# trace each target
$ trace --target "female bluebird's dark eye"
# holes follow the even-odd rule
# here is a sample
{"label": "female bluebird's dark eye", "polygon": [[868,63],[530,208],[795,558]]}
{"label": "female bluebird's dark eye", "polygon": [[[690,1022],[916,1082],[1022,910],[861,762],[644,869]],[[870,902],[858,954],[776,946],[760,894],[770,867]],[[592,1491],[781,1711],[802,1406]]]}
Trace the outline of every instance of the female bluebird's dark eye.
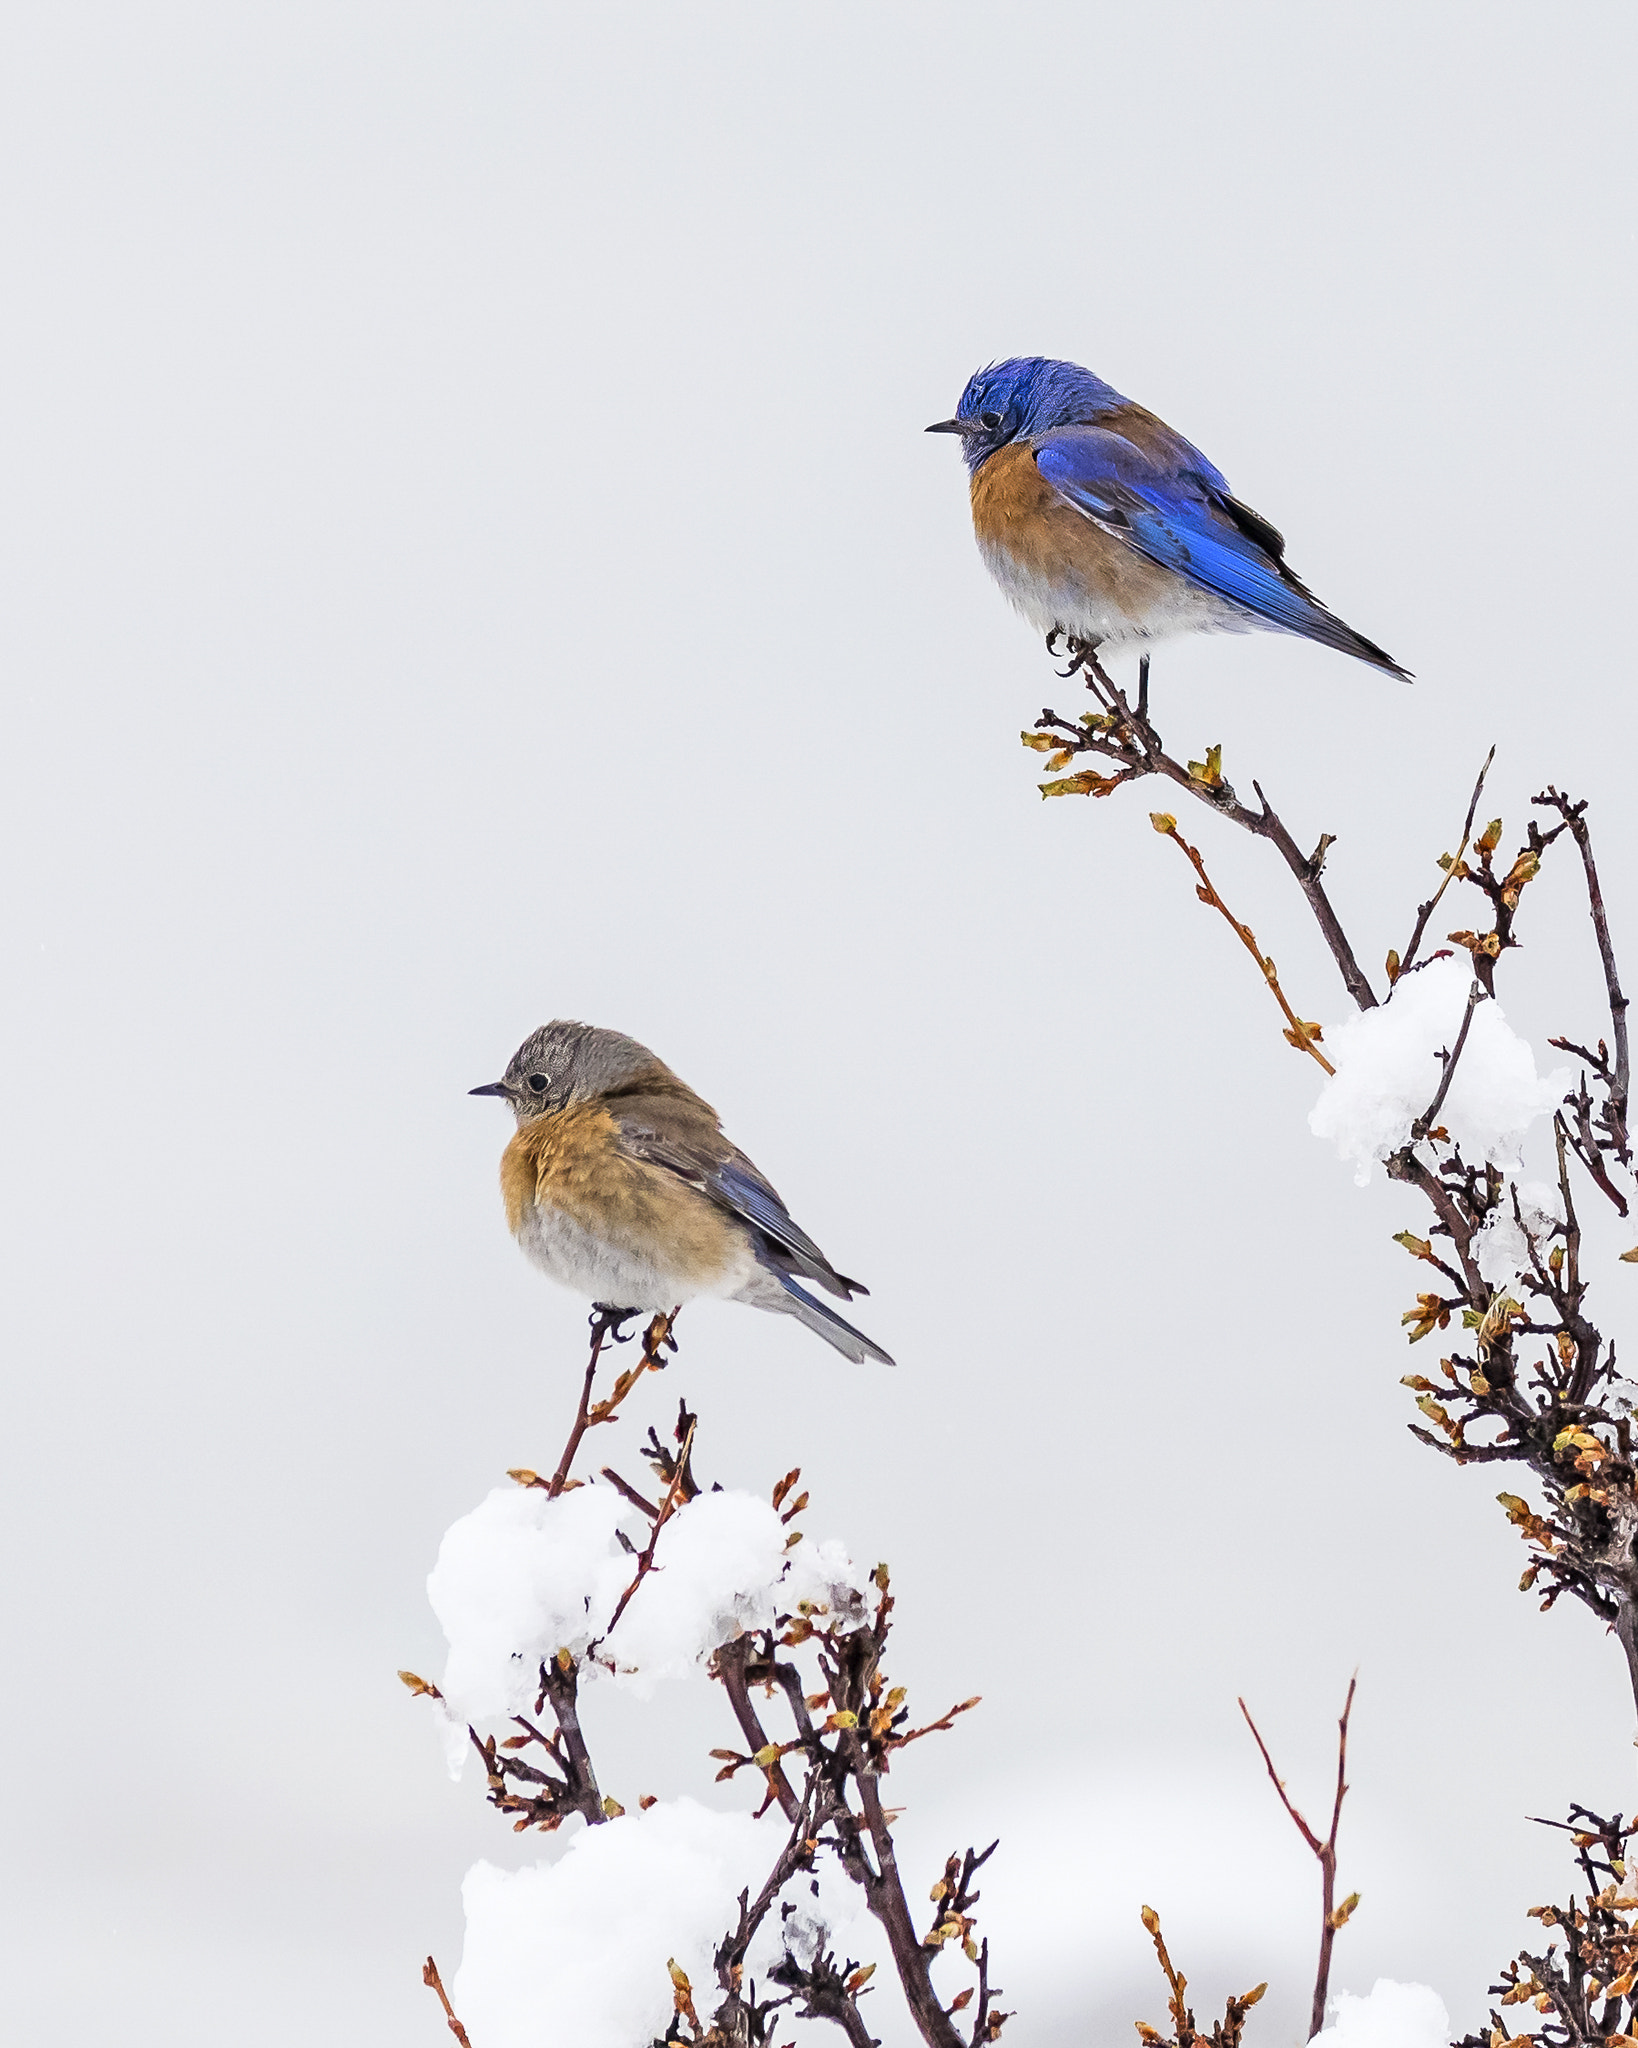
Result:
{"label": "female bluebird's dark eye", "polygon": [[548,1076],[540,1072],[535,1072],[526,1077],[529,1088],[536,1094],[544,1094],[548,1086]]}
{"label": "female bluebird's dark eye", "polygon": [[979,424],[985,429],[992,432],[998,429],[1002,423],[1002,414],[994,409],[987,409],[980,412],[979,417]]}

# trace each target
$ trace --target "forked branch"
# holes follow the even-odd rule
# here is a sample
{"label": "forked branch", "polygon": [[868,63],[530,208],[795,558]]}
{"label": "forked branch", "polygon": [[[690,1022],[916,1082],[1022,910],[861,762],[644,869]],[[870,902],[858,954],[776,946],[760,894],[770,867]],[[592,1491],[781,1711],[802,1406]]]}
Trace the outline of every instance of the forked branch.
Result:
{"label": "forked branch", "polygon": [[1284,1808],[1320,1864],[1322,1884],[1322,1923],[1317,1970],[1311,2010],[1310,2038],[1321,2031],[1324,2022],[1335,1933],[1346,1923],[1359,1904],[1359,1893],[1351,1894],[1338,1905],[1335,1900],[1336,1848],[1342,1807],[1346,1791],[1346,1754],[1349,1723],[1358,1675],[1351,1680],[1339,1724],[1336,1784],[1329,1830],[1324,1838],[1319,1837],[1289,1797],[1268,1750],[1243,1698],[1238,1703]]}

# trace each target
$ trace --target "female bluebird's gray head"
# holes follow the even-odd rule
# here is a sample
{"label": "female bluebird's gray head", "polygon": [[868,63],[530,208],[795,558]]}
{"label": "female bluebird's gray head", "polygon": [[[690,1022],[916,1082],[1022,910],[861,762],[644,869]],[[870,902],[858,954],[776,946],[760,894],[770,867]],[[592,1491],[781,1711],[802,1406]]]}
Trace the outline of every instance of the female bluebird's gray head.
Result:
{"label": "female bluebird's gray head", "polygon": [[1104,413],[1129,402],[1091,372],[1073,363],[1030,356],[994,364],[975,373],[966,386],[954,418],[931,425],[926,432],[960,434],[969,470],[975,471],[991,456],[1014,439],[1027,439],[1069,424],[1092,424]]}
{"label": "female bluebird's gray head", "polygon": [[515,1052],[501,1080],[469,1090],[472,1095],[497,1095],[510,1103],[519,1124],[548,1111],[560,1110],[573,1101],[582,1101],[617,1092],[644,1075],[669,1075],[669,1071],[649,1049],[622,1034],[568,1020],[555,1020],[533,1032]]}

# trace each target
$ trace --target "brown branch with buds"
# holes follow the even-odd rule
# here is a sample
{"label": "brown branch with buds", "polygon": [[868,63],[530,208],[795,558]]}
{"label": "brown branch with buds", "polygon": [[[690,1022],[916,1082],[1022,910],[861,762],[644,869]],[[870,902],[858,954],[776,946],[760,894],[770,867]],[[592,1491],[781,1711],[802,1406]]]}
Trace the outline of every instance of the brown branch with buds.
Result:
{"label": "brown branch with buds", "polygon": [[1159,1916],[1149,1905],[1141,1909],[1141,1921],[1153,1941],[1169,1993],[1168,2008],[1172,2024],[1171,2036],[1163,2036],[1158,2029],[1141,2020],[1135,2025],[1144,2048],[1241,2048],[1246,2013],[1261,2000],[1266,1991],[1267,1983],[1260,1983],[1247,1993],[1228,1999],[1223,2021],[1214,2023],[1210,2035],[1198,2031],[1192,2009],[1187,2004],[1187,1980],[1173,1965],[1162,1934]]}
{"label": "brown branch with buds", "polygon": [[[1453,2048],[1501,2048],[1510,2041],[1538,2043],[1543,2048],[1612,2048],[1638,2037],[1638,1878],[1629,1849],[1638,1828],[1617,1814],[1608,1820],[1584,1807],[1572,1805],[1568,1821],[1540,1823],[1568,1832],[1581,1876],[1581,1894],[1560,1905],[1540,1905],[1529,1912],[1549,1938],[1542,1952],[1521,1951],[1489,1989],[1498,2000],[1488,2033],[1469,2033]],[[1508,2023],[1521,2017],[1521,2008],[1532,2021],[1532,2032],[1512,2032]]]}
{"label": "brown branch with buds", "polygon": [[[930,1894],[937,1909],[928,1933],[918,1936],[898,1864],[890,1814],[882,1803],[879,1783],[896,1751],[950,1726],[980,1702],[970,1698],[923,1727],[910,1728],[906,1689],[889,1685],[881,1667],[894,1605],[887,1568],[879,1565],[872,1579],[878,1599],[866,1625],[842,1627],[836,1618],[802,1611],[786,1619],[781,1633],[740,1639],[717,1652],[712,1669],[724,1686],[750,1753],[714,1750],[725,1779],[748,1767],[762,1771],[766,1788],[764,1807],[777,1802],[795,1828],[813,1816],[812,1840],[828,1830],[828,1844],[886,1934],[906,2003],[928,2048],[973,2048],[996,2039],[1008,2015],[998,2009],[989,1979],[988,1947],[974,1942],[975,1874],[997,1847],[952,1856]],[[931,1978],[932,1966],[948,1945],[958,1946],[979,1972],[973,1991],[945,2007]],[[783,1693],[795,1732],[789,1741],[772,1740],[751,1693]],[[809,1693],[796,1663],[777,1654],[810,1645],[817,1654],[820,1688]],[[785,1762],[800,1753],[808,1774],[800,1796],[791,1785]],[[975,1998],[978,2006],[965,2037],[953,2023]],[[786,1973],[779,1981],[795,1985],[802,1973]]]}
{"label": "brown branch with buds", "polygon": [[1090,754],[1115,761],[1120,772],[1110,778],[1091,771],[1042,785],[1043,797],[1073,794],[1107,795],[1126,782],[1155,774],[1170,780],[1225,819],[1274,846],[1299,885],[1351,997],[1361,1009],[1374,1007],[1377,1001],[1324,887],[1322,873],[1334,835],[1322,832],[1313,854],[1306,857],[1255,781],[1258,809],[1243,804],[1221,774],[1221,747],[1208,749],[1204,762],[1181,763],[1166,752],[1148,711],[1148,657],[1141,661],[1138,703],[1134,706],[1102,668],[1094,649],[1070,640],[1071,665],[1065,679],[1081,672],[1100,709],[1073,721],[1045,708],[1033,731],[1022,734],[1024,744],[1036,750],[1055,749],[1048,768],[1064,764],[1077,755]]}
{"label": "brown branch with buds", "polygon": [[582,1482],[571,1478],[572,1464],[589,1429],[614,1421],[623,1402],[646,1372],[664,1370],[667,1352],[675,1354],[676,1346],[672,1331],[679,1310],[653,1316],[644,1333],[638,1364],[619,1373],[607,1397],[593,1404],[591,1397],[597,1369],[605,1344],[631,1341],[623,1326],[638,1312],[598,1305],[589,1320],[592,1333],[591,1349],[574,1421],[558,1466],[548,1481],[529,1468],[512,1468],[507,1475],[518,1483],[543,1487],[553,1499]]}
{"label": "brown branch with buds", "polygon": [[[1513,1492],[1498,1499],[1531,1551],[1520,1589],[1539,1588],[1546,1609],[1568,1593],[1608,1625],[1621,1644],[1638,1705],[1638,1455],[1632,1438],[1635,1395],[1617,1379],[1615,1350],[1591,1319],[1573,1177],[1575,1166],[1622,1217],[1638,1205],[1629,1121],[1631,1075],[1627,1007],[1584,802],[1547,787],[1510,862],[1501,855],[1503,820],[1475,829],[1493,747],[1475,782],[1455,854],[1440,855],[1441,883],[1419,907],[1404,958],[1387,953],[1389,989],[1417,969],[1435,914],[1453,889],[1475,891],[1484,913],[1446,938],[1472,960],[1473,983],[1459,1031],[1442,1055],[1437,1091],[1386,1164],[1389,1177],[1420,1193],[1433,1212],[1425,1236],[1403,1229],[1396,1240],[1439,1277],[1403,1317],[1412,1344],[1456,1326],[1468,1339],[1439,1360],[1438,1377],[1407,1375],[1422,1418],[1412,1433],[1456,1463],[1518,1463],[1533,1475],[1545,1499],[1539,1510]],[[1580,1081],[1553,1118],[1560,1218],[1526,1208],[1515,1176],[1468,1156],[1440,1121],[1481,1004],[1495,995],[1499,966],[1516,948],[1521,903],[1553,845],[1565,835],[1576,844],[1605,992],[1609,1035],[1550,1040],[1581,1063]],[[1070,642],[1071,674],[1082,673],[1098,708],[1073,721],[1047,709],[1023,743],[1051,755],[1051,771],[1088,755],[1112,764],[1045,783],[1042,795],[1110,795],[1125,783],[1158,774],[1231,823],[1273,842],[1294,878],[1359,1010],[1377,1003],[1319,877],[1332,835],[1305,859],[1254,781],[1260,811],[1242,803],[1223,779],[1221,747],[1185,764],[1165,752],[1149,710],[1146,660],[1135,703],[1113,683],[1091,650]],[[1569,1930],[1570,1958],[1555,1975],[1540,1958],[1522,1957],[1500,1992],[1552,2015],[1540,2041],[1573,2048],[1610,2038],[1621,2024],[1638,2040],[1638,2017],[1627,1995],[1638,1978],[1638,1938],[1610,1883],[1624,1888],[1626,1830],[1579,1810],[1584,1875],[1610,1877],[1583,1908],[1537,1914]],[[1490,1286],[1478,1268],[1477,1239],[1490,1223],[1512,1223],[1527,1266],[1512,1290]],[[1322,1865],[1328,1959],[1336,1815],[1341,1806],[1345,1711],[1332,1835],[1326,1843],[1285,1803]],[[1491,2048],[1512,2037],[1497,2016]],[[1210,902],[1203,860],[1188,849]],[[1174,837],[1175,822],[1159,814],[1153,822]],[[1577,1940],[1598,1963],[1577,1963]]]}
{"label": "brown branch with buds", "polygon": [[[1546,1518],[1502,1498],[1535,1553],[1524,1583],[1544,1578],[1547,1606],[1567,1591],[1613,1627],[1623,1644],[1638,1704],[1638,1488],[1628,1416],[1617,1402],[1614,1352],[1587,1317],[1569,1161],[1573,1158],[1622,1215],[1632,1201],[1627,1013],[1585,806],[1550,787],[1533,800],[1557,822],[1528,822],[1523,845],[1504,867],[1498,859],[1503,821],[1474,828],[1494,748],[1476,779],[1455,854],[1440,856],[1441,884],[1419,909],[1404,962],[1388,954],[1390,985],[1412,972],[1435,911],[1453,887],[1473,888],[1485,904],[1482,927],[1448,934],[1472,959],[1474,985],[1460,1032],[1444,1056],[1438,1089],[1404,1145],[1386,1160],[1388,1175],[1420,1192],[1434,1213],[1428,1238],[1402,1231],[1399,1241],[1436,1268],[1450,1289],[1423,1293],[1404,1319],[1412,1343],[1459,1321],[1474,1337],[1474,1355],[1441,1359],[1442,1383],[1409,1375],[1427,1426],[1413,1426],[1419,1439],[1459,1462],[1518,1462],[1532,1470],[1549,1498]],[[1566,834],[1578,846],[1610,1014],[1610,1044],[1553,1040],[1583,1061],[1584,1077],[1558,1118],[1562,1221],[1532,1251],[1522,1301],[1489,1287],[1478,1270],[1473,1241],[1499,1209],[1525,1227],[1516,1189],[1496,1167],[1469,1162],[1438,1121],[1480,1003],[1494,995],[1497,966],[1514,949],[1521,902],[1553,844]],[[1082,673],[1098,708],[1073,721],[1047,709],[1024,743],[1053,751],[1050,769],[1087,754],[1115,764],[1113,776],[1092,770],[1044,785],[1044,794],[1109,794],[1124,783],[1156,774],[1185,790],[1205,808],[1275,845],[1295,879],[1358,1008],[1377,1004],[1319,876],[1333,836],[1324,834],[1312,858],[1304,858],[1254,782],[1261,811],[1242,803],[1223,777],[1220,746],[1185,764],[1167,754],[1148,708],[1146,666],[1135,703],[1109,678],[1093,651],[1070,642],[1071,674]],[[1208,900],[1223,910],[1199,856],[1185,844]],[[1518,1346],[1539,1337],[1549,1341],[1545,1355],[1526,1363]],[[1231,917],[1249,951],[1264,959],[1248,929]],[[1157,827],[1176,837],[1175,822],[1158,813]]]}

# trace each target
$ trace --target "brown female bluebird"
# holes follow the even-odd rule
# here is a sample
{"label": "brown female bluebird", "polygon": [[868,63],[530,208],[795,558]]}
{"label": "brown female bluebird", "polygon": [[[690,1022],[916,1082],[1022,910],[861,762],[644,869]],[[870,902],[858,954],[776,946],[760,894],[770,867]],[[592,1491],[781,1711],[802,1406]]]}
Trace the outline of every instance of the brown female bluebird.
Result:
{"label": "brown female bluebird", "polygon": [[509,1226],[527,1256],[557,1281],[609,1308],[664,1312],[699,1296],[730,1299],[795,1317],[855,1363],[871,1358],[891,1366],[889,1355],[809,1293],[797,1276],[846,1301],[869,1290],[838,1272],[790,1216],[780,1196],[749,1159],[725,1138],[715,1111],[644,1046],[619,1033],[559,1019],[535,1031],[515,1053],[502,1079],[469,1092],[503,1097],[512,1107],[518,1126],[501,1159],[501,1183]]}

